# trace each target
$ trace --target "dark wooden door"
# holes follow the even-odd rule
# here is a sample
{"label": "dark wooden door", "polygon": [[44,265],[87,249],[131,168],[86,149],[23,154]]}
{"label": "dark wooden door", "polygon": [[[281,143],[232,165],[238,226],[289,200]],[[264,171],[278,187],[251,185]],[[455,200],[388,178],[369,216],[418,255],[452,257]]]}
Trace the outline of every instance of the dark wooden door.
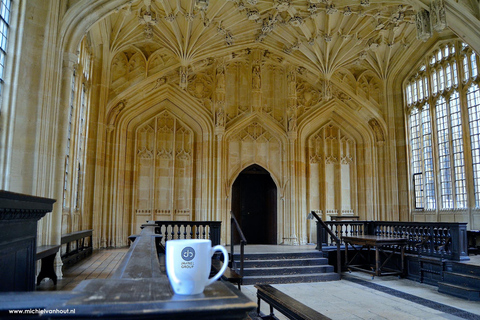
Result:
{"label": "dark wooden door", "polygon": [[[242,171],[235,181],[232,188],[232,210],[242,229],[248,244],[277,244],[277,193],[276,186],[268,171],[257,165],[253,165]],[[238,233],[234,232],[234,239],[235,243],[239,243]]]}

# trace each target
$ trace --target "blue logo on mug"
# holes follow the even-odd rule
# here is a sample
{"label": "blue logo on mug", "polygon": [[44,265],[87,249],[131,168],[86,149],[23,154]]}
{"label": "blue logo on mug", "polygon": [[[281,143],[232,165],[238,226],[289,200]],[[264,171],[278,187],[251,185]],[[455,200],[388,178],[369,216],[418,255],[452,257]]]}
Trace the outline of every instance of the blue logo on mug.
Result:
{"label": "blue logo on mug", "polygon": [[181,255],[183,259],[183,260],[187,261],[191,261],[195,256],[195,250],[191,247],[186,247],[182,250]]}

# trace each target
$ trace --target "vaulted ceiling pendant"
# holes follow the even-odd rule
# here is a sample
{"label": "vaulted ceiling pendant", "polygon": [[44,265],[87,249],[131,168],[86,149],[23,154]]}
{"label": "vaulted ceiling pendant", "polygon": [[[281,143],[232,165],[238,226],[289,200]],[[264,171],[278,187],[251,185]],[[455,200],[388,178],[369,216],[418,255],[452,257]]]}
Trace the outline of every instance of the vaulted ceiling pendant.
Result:
{"label": "vaulted ceiling pendant", "polygon": [[208,9],[209,4],[209,0],[195,0],[195,7],[199,10],[200,10],[204,11]]}

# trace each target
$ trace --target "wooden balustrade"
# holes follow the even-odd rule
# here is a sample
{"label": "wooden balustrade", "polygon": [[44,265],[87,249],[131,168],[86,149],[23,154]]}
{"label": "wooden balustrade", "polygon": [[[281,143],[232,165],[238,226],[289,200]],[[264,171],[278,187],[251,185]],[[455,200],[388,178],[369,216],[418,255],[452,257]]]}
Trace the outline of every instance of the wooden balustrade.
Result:
{"label": "wooden balustrade", "polygon": [[155,229],[156,234],[160,234],[162,237],[162,245],[165,245],[165,242],[169,240],[180,239],[210,239],[212,242],[212,246],[219,245],[220,241],[221,221],[154,221],[153,223],[157,225]]}
{"label": "wooden balustrade", "polygon": [[[434,257],[443,257],[447,259],[456,261],[468,259],[467,246],[467,236],[466,223],[421,222],[400,222],[378,221],[326,221],[325,225],[340,239],[347,236],[372,235],[395,238],[408,238],[405,253],[418,254],[418,244],[428,237],[431,239],[422,254]],[[333,238],[325,231],[323,226],[317,222],[317,235],[318,247],[335,245]],[[437,249],[441,247],[446,249],[442,252]],[[446,245],[450,238],[451,243]]]}

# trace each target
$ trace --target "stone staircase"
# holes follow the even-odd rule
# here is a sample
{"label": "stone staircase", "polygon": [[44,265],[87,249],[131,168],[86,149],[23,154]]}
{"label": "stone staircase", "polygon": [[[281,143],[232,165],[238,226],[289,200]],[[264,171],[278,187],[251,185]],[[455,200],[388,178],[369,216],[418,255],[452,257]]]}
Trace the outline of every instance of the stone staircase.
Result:
{"label": "stone staircase", "polygon": [[450,270],[444,272],[444,279],[442,282],[438,282],[439,292],[448,294],[473,301],[480,301],[480,266],[460,263],[453,263]]}
{"label": "stone staircase", "polygon": [[[328,259],[323,257],[322,252],[297,253],[265,253],[245,254],[243,285],[266,284],[294,283],[327,281],[340,280],[340,275],[334,272],[334,267],[328,264]],[[234,255],[235,266],[239,266],[240,255]]]}

